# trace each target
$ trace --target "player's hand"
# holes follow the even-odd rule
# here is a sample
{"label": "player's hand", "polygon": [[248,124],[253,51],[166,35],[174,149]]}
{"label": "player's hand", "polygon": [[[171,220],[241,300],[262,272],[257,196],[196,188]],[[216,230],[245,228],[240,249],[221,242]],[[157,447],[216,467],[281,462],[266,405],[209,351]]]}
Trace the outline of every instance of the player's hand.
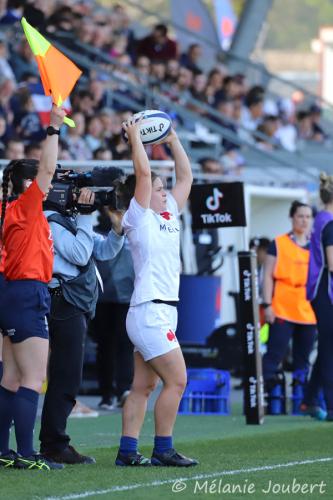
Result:
{"label": "player's hand", "polygon": [[126,121],[122,123],[122,127],[124,131],[127,135],[129,143],[132,144],[136,140],[140,140],[141,142],[140,129],[141,122],[143,118],[143,117],[138,118],[140,119],[135,119],[134,115],[131,117]]}
{"label": "player's hand", "polygon": [[264,310],[265,321],[266,320],[269,324],[273,324],[275,320],[276,317],[273,308],[270,306]]}
{"label": "player's hand", "polygon": [[168,135],[159,141],[160,142],[154,143],[153,147],[154,146],[160,144],[166,144],[170,147],[175,141],[179,141],[177,134],[173,128],[172,127]]}
{"label": "player's hand", "polygon": [[123,211],[110,209],[109,206],[106,210],[106,211],[110,219],[112,224],[112,228],[118,235],[122,235],[123,234],[122,221],[124,213]]}
{"label": "player's hand", "polygon": [[66,113],[62,108],[58,107],[54,104],[53,104],[50,115],[50,126],[59,129],[63,123]]}
{"label": "player's hand", "polygon": [[80,190],[80,194],[78,200],[78,204],[87,205],[93,205],[95,201],[95,193],[89,189],[87,188],[83,188]]}

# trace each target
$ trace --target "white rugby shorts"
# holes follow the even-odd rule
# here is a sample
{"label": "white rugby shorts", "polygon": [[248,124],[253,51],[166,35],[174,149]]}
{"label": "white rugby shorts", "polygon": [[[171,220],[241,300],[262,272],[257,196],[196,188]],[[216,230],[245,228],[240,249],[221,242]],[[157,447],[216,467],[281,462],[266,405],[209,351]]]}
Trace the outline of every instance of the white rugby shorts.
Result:
{"label": "white rugby shorts", "polygon": [[177,339],[175,333],[177,326],[178,313],[176,307],[162,303],[147,302],[130,307],[127,315],[126,324],[127,332],[130,339],[134,346],[134,352],[138,351],[146,362],[158,356],[165,354],[174,349],[180,347]]}

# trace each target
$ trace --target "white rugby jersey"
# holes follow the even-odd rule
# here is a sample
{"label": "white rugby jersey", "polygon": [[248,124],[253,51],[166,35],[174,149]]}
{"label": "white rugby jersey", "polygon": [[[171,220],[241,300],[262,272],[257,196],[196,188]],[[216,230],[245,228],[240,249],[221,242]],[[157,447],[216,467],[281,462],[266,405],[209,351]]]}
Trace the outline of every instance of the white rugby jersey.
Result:
{"label": "white rugby jersey", "polygon": [[178,217],[178,209],[176,201],[169,192],[167,198],[167,210],[159,214],[149,208],[145,209],[133,198],[128,209],[124,215],[122,224],[128,239],[134,265],[135,277],[134,291],[131,300],[131,307],[155,299],[174,301],[178,300],[180,264],[180,232]]}

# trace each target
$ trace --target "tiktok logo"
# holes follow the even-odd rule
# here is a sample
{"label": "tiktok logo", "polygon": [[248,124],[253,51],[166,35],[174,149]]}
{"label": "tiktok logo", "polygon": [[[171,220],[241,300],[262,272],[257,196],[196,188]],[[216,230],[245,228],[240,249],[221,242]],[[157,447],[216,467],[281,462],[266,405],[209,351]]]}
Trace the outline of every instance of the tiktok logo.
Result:
{"label": "tiktok logo", "polygon": [[213,191],[213,195],[208,197],[206,200],[206,205],[209,210],[215,211],[219,208],[220,204],[220,200],[223,196],[222,192],[220,192],[218,188],[214,188]]}

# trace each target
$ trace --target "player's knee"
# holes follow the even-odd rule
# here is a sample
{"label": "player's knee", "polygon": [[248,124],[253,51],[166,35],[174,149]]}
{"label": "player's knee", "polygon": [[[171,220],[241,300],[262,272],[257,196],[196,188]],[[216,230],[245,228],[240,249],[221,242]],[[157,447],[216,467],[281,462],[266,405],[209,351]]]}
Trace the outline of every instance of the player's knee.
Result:
{"label": "player's knee", "polygon": [[36,392],[41,393],[43,385],[44,380],[45,382],[46,376],[44,375],[40,374],[33,377],[22,377],[21,381],[21,385],[32,390]]}
{"label": "player's knee", "polygon": [[181,376],[178,378],[174,379],[170,381],[166,381],[165,385],[172,388],[172,390],[176,392],[177,394],[181,396],[183,393],[186,387],[187,382],[186,377]]}
{"label": "player's knee", "polygon": [[182,395],[185,390],[187,382],[186,377],[181,377],[180,379],[176,381],[176,388],[180,395]]}
{"label": "player's knee", "polygon": [[8,390],[16,393],[21,384],[21,381],[18,375],[12,374],[8,374],[4,373],[1,381],[1,385]]}
{"label": "player's knee", "polygon": [[148,382],[146,383],[136,384],[134,385],[132,390],[138,392],[148,398],[155,389],[157,385],[157,382]]}

